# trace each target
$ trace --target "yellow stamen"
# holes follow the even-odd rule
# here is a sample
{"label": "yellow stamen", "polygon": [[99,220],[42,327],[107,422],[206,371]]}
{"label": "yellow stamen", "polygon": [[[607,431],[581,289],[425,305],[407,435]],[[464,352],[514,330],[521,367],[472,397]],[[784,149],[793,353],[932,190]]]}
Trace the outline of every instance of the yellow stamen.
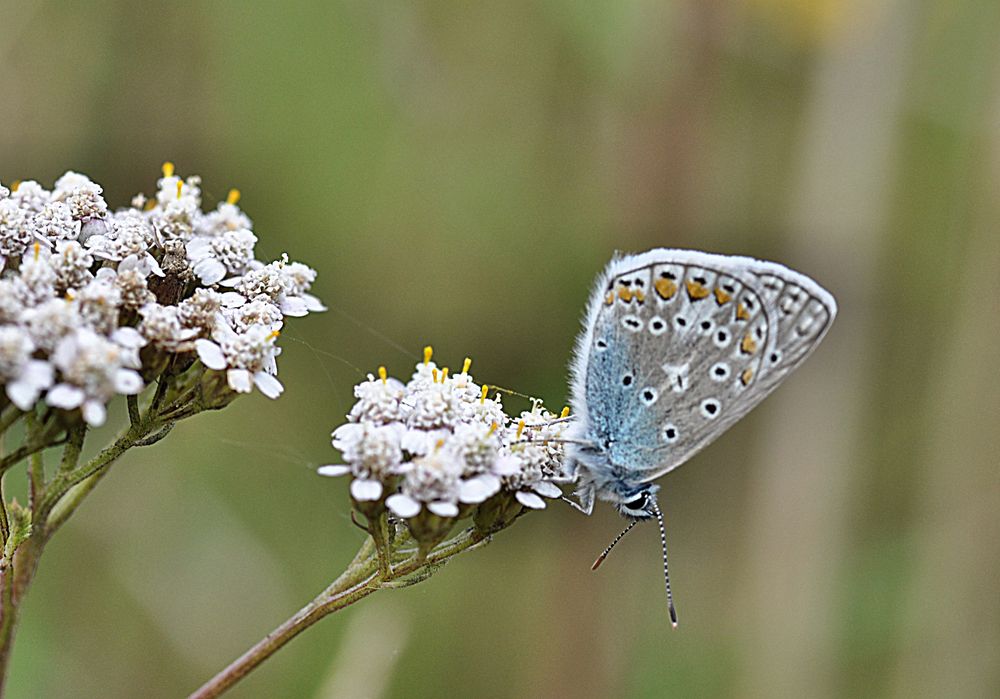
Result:
{"label": "yellow stamen", "polygon": [[466,357],[463,364],[463,368],[462,373],[467,374],[471,366],[472,361],[470,357]]}
{"label": "yellow stamen", "polygon": [[280,336],[281,332],[281,331],[276,329],[276,330],[271,331],[270,335],[270,339],[276,339]]}
{"label": "yellow stamen", "polygon": [[67,290],[64,297],[66,301],[72,301],[76,298],[75,297],[71,290]]}
{"label": "yellow stamen", "polygon": [[177,198],[180,199],[182,195],[183,183],[183,181],[178,179],[177,184]]}
{"label": "yellow stamen", "polygon": [[449,368],[445,366],[442,370],[441,377],[441,384],[445,383],[445,382],[448,377],[449,372]]}
{"label": "yellow stamen", "polygon": [[686,287],[689,295],[692,300],[698,300],[706,298],[710,295],[710,291],[702,284],[689,279],[686,283]]}
{"label": "yellow stamen", "polygon": [[718,305],[722,306],[723,305],[731,300],[732,300],[732,296],[720,288],[716,288],[714,292]]}
{"label": "yellow stamen", "polygon": [[435,445],[435,449],[438,450],[442,448],[444,444],[444,440],[440,439],[436,441]]}
{"label": "yellow stamen", "polygon": [[432,370],[432,378],[434,383],[438,383],[438,370],[434,367]]}
{"label": "yellow stamen", "polygon": [[428,345],[423,350],[424,359],[423,363],[426,365],[431,361],[433,350],[432,346]]}
{"label": "yellow stamen", "polygon": [[10,190],[12,193],[17,192],[20,186],[21,182],[20,180],[16,180],[10,184]]}
{"label": "yellow stamen", "polygon": [[745,321],[749,319],[750,315],[743,303],[738,303],[736,313],[736,319]]}
{"label": "yellow stamen", "polygon": [[654,287],[659,296],[664,300],[668,300],[673,297],[677,290],[677,286],[675,282],[669,279],[661,278],[654,283]]}
{"label": "yellow stamen", "polygon": [[385,366],[379,366],[378,370],[378,374],[383,384],[387,384],[387,371]]}
{"label": "yellow stamen", "polygon": [[156,207],[157,202],[154,198],[150,200],[147,200],[144,206],[144,211],[149,211]]}
{"label": "yellow stamen", "polygon": [[40,253],[40,247],[41,249],[40,243],[36,241],[33,246],[33,250],[34,258],[36,261],[39,259]]}
{"label": "yellow stamen", "polygon": [[518,423],[518,427],[516,433],[516,439],[520,439],[523,431],[525,427],[525,422],[522,418]]}
{"label": "yellow stamen", "polygon": [[484,404],[486,398],[488,393],[489,387],[489,386],[484,384],[482,387],[480,402],[480,404]]}
{"label": "yellow stamen", "polygon": [[564,406],[560,414],[560,418],[564,418],[568,417],[570,413],[570,409],[569,406]]}
{"label": "yellow stamen", "polygon": [[235,188],[229,190],[226,200],[228,204],[232,205],[236,205],[239,201],[241,196],[241,191]]}
{"label": "yellow stamen", "polygon": [[756,343],[751,335],[747,334],[743,339],[740,346],[742,352],[747,354],[751,354],[755,352],[757,347]]}
{"label": "yellow stamen", "polygon": [[175,167],[173,163],[169,161],[162,163],[161,170],[164,178],[168,178],[174,176]]}
{"label": "yellow stamen", "polygon": [[492,436],[496,431],[498,427],[498,426],[497,422],[493,421],[491,425],[487,436]]}

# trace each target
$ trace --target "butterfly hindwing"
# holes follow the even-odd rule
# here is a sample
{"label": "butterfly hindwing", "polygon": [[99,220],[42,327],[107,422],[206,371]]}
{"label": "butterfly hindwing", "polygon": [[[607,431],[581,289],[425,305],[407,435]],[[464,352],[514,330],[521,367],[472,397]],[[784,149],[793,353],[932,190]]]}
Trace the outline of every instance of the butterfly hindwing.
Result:
{"label": "butterfly hindwing", "polygon": [[605,458],[587,460],[591,465],[604,463],[611,473],[598,478],[640,483],[653,479],[683,463],[761,401],[819,342],[836,313],[832,297],[811,280],[776,263],[691,251],[661,249],[612,261],[592,295],[584,335],[580,339],[573,383],[574,407],[584,414],[585,436]]}

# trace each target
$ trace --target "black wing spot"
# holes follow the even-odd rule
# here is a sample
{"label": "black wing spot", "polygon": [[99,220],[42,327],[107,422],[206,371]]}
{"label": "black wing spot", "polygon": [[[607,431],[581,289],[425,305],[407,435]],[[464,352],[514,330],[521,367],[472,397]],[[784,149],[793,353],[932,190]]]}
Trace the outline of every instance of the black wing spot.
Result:
{"label": "black wing spot", "polygon": [[720,411],[721,405],[717,399],[706,399],[701,404],[701,410],[703,415],[707,418],[715,418]]}

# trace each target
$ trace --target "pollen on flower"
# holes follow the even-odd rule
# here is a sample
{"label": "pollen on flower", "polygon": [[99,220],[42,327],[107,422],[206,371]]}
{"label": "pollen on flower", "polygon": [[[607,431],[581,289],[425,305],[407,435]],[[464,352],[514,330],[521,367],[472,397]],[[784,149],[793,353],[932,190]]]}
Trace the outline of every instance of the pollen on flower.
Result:
{"label": "pollen on flower", "polygon": [[[267,264],[255,258],[252,224],[236,205],[239,196],[233,194],[214,211],[203,212],[199,177],[178,178],[173,163],[165,162],[155,196],[135,195],[129,207],[114,209],[104,199],[102,187],[83,174],[68,171],[49,190],[30,179],[13,188],[15,197],[0,189],[0,335],[10,328],[23,333],[31,346],[30,361],[11,365],[0,379],[9,399],[27,412],[40,399],[49,407],[74,412],[91,426],[104,422],[107,404],[116,397],[136,394],[172,366],[170,381],[197,381],[203,373],[220,372],[206,379],[201,394],[205,404],[222,407],[236,395],[256,388],[273,398],[282,391],[275,359],[280,352],[275,342],[286,318],[324,309],[321,301],[308,293],[317,273],[302,263]],[[249,298],[218,286],[255,291]]]}
{"label": "pollen on flower", "polygon": [[464,359],[462,373],[464,374],[468,374],[472,362],[471,358],[467,357]]}
{"label": "pollen on flower", "polygon": [[423,364],[426,365],[430,363],[433,355],[433,347],[429,345],[424,347],[423,352]]}
{"label": "pollen on flower", "polygon": [[[329,465],[319,468],[321,476],[351,475],[351,497],[359,507],[384,507],[409,524],[416,539],[429,531],[417,524],[425,516],[452,520],[471,515],[486,501],[501,503],[491,516],[508,507],[514,515],[523,508],[536,509],[546,506],[544,499],[562,495],[556,481],[565,478],[562,433],[568,426],[538,402],[516,419],[505,413],[499,397],[488,399],[488,386],[476,384],[469,372],[471,362],[465,360],[461,374],[453,376],[433,365],[429,346],[409,382],[404,384],[379,367],[379,377],[372,376],[354,388],[357,401],[348,416],[349,422],[333,431],[333,446],[341,451],[345,465]],[[373,460],[372,454],[392,453],[392,458]],[[531,439],[521,440],[530,426]]]}
{"label": "pollen on flower", "polygon": [[560,414],[560,418],[565,418],[569,416],[570,412],[570,407],[568,406],[564,406]]}
{"label": "pollen on flower", "polygon": [[226,202],[230,205],[235,205],[239,202],[241,195],[240,189],[233,188],[229,190],[227,195]]}

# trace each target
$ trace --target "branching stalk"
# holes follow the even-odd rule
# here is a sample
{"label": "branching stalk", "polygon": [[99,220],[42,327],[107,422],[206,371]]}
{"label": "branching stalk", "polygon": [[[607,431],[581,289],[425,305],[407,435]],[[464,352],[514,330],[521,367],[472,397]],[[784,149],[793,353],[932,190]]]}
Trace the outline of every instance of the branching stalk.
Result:
{"label": "branching stalk", "polygon": [[436,547],[424,558],[414,555],[385,571],[378,563],[379,554],[373,537],[367,539],[345,572],[313,600],[189,696],[189,699],[211,699],[224,693],[295,637],[324,617],[353,604],[381,589],[390,589],[420,582],[430,576],[456,555],[488,543],[492,537],[475,529],[469,529]]}

